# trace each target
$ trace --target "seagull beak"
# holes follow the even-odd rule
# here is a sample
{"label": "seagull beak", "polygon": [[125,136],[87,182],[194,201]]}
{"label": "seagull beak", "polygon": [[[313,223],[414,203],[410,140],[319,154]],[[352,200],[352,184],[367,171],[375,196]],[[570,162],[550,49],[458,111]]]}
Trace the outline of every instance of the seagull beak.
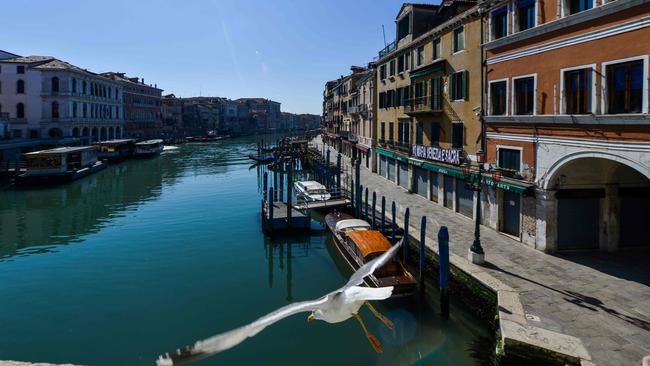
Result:
{"label": "seagull beak", "polygon": [[311,313],[307,318],[308,323],[309,321],[313,321],[315,319],[313,315]]}

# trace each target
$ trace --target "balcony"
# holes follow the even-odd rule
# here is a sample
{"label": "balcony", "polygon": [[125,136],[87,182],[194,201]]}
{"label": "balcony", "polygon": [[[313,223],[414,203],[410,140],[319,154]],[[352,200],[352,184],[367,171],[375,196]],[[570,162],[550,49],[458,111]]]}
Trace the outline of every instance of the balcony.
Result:
{"label": "balcony", "polygon": [[386,47],[379,51],[378,55],[380,59],[381,58],[390,53],[396,50],[397,44],[395,41],[387,45]]}
{"label": "balcony", "polygon": [[408,99],[406,104],[404,107],[404,113],[410,116],[424,115],[431,114],[441,114],[443,110],[442,105],[442,95],[435,95],[433,96],[425,96]]}

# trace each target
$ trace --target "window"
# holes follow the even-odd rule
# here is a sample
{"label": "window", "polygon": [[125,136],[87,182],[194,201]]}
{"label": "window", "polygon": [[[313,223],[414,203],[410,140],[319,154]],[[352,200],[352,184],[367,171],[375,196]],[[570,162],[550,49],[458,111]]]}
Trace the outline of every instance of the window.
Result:
{"label": "window", "polygon": [[385,124],[386,124],[385,122],[381,122],[381,128],[380,132],[381,136],[380,139],[381,141],[385,141]]}
{"label": "window", "polygon": [[72,81],[72,92],[75,93],[77,92],[77,80],[73,78]]}
{"label": "window", "polygon": [[491,22],[492,40],[500,39],[507,36],[508,30],[508,6],[506,5],[498,9],[494,10],[491,14]]}
{"label": "window", "polygon": [[430,80],[430,106],[432,110],[442,110],[442,92],[441,81],[440,77],[435,77]]}
{"label": "window", "polygon": [[584,68],[582,69],[572,70],[564,72],[563,80],[564,102],[565,113],[570,114],[585,114],[593,112],[592,109],[592,68]]}
{"label": "window", "polygon": [[395,90],[389,90],[386,95],[387,95],[387,100],[386,107],[388,108],[395,107]]}
{"label": "window", "polygon": [[392,143],[394,140],[394,124],[395,123],[391,122],[389,124],[389,141]]}
{"label": "window", "polygon": [[423,64],[424,62],[424,46],[422,45],[423,46],[419,46],[416,51],[416,65],[419,66]]}
{"label": "window", "polygon": [[535,82],[534,77],[525,77],[514,79],[514,109],[513,114],[520,115],[531,115],[535,113]]}
{"label": "window", "polygon": [[521,171],[521,149],[503,148],[497,148],[498,154],[498,167],[502,169],[514,171]]}
{"label": "window", "polygon": [[25,92],[25,84],[23,80],[17,80],[16,85],[16,93],[19,94],[24,94]]}
{"label": "window", "polygon": [[383,108],[387,107],[385,105],[386,93],[384,92],[380,92],[379,95],[379,108]]}
{"label": "window", "polygon": [[411,67],[411,51],[409,51],[404,54],[405,62],[405,70],[409,70]]}
{"label": "window", "polygon": [[72,111],[73,117],[77,117],[77,111],[78,107],[77,106],[77,102],[73,102],[73,106]]}
{"label": "window", "polygon": [[454,32],[453,37],[454,49],[454,53],[464,50],[464,27],[462,26],[460,27],[455,29]]}
{"label": "window", "polygon": [[395,59],[391,59],[389,63],[389,74],[390,76],[394,76],[395,74]]}
{"label": "window", "polygon": [[423,145],[423,128],[422,123],[417,122],[416,124],[415,139],[415,143],[418,145]]}
{"label": "window", "polygon": [[452,123],[452,147],[455,148],[461,148],[463,147],[464,137],[464,126],[462,122],[455,122],[457,123]]}
{"label": "window", "polygon": [[21,65],[18,65],[17,68],[17,74],[24,74],[25,72],[25,66]]}
{"label": "window", "polygon": [[468,71],[461,71],[455,73],[451,75],[450,80],[450,91],[452,101],[463,100],[468,100]]}
{"label": "window", "polygon": [[441,42],[440,38],[437,38],[433,40],[433,42],[432,46],[433,50],[432,59],[435,60],[441,58]]}
{"label": "window", "polygon": [[432,123],[431,126],[431,131],[430,142],[431,146],[439,146],[440,138],[440,124],[438,123]]}
{"label": "window", "polygon": [[25,107],[23,103],[18,103],[16,106],[16,118],[25,118]]}
{"label": "window", "polygon": [[607,89],[607,113],[613,114],[622,113],[640,113],[643,111],[644,87],[644,60],[640,60],[609,65],[606,67]]}
{"label": "window", "polygon": [[536,16],[535,12],[536,0],[517,0],[516,18],[518,27],[517,26],[518,31],[523,31],[534,27],[536,23]]}
{"label": "window", "polygon": [[490,94],[490,115],[503,115],[507,114],[507,83],[506,79],[501,81],[495,81],[490,83],[489,96]]}
{"label": "window", "polygon": [[398,56],[397,72],[400,73],[402,73],[405,69],[405,61],[404,54]]}
{"label": "window", "polygon": [[566,2],[565,15],[569,15],[574,14],[593,8],[593,0],[566,0]]}
{"label": "window", "polygon": [[87,82],[85,81],[83,81],[82,86],[82,93],[85,94],[87,93]]}
{"label": "window", "polygon": [[53,77],[51,80],[51,91],[54,93],[58,93],[59,91],[59,78],[57,77]]}
{"label": "window", "polygon": [[401,145],[403,141],[403,124],[402,122],[398,122],[398,131],[397,136],[398,144],[400,144]]}
{"label": "window", "polygon": [[423,80],[414,84],[414,95],[415,103],[417,104],[421,104],[424,102],[424,98],[426,94],[426,89],[425,91],[426,84]]}
{"label": "window", "polygon": [[83,108],[82,106],[83,113],[83,117],[86,118],[87,118],[87,104],[85,103],[83,103]]}
{"label": "window", "polygon": [[54,119],[58,119],[59,117],[59,103],[55,101],[53,103],[52,101],[51,108],[52,118]]}
{"label": "window", "polygon": [[401,40],[407,36],[411,33],[411,13],[410,13],[405,16],[405,17],[398,21],[397,26],[397,41]]}

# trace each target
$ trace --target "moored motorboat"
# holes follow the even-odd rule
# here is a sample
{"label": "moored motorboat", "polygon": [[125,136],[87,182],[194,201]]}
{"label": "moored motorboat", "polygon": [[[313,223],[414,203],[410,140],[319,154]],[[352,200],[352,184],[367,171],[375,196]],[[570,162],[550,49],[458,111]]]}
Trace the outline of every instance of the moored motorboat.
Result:
{"label": "moored motorboat", "polygon": [[297,196],[307,201],[328,201],[331,197],[330,193],[328,193],[326,187],[322,184],[316,181],[299,181],[294,183],[294,188],[295,186]]}
{"label": "moored motorboat", "polygon": [[135,143],[135,148],[134,157],[140,158],[144,158],[156,156],[160,155],[164,147],[162,139],[154,139],[152,140],[148,140]]}
{"label": "moored motorboat", "polygon": [[98,149],[98,158],[102,160],[107,160],[112,162],[125,160],[133,155],[135,151],[135,140],[131,139],[117,139],[113,140],[103,141],[95,143]]}
{"label": "moored motorboat", "polygon": [[37,151],[23,154],[26,162],[26,172],[18,176],[17,183],[22,184],[50,184],[70,182],[91,174],[107,167],[107,165],[97,159],[97,151],[95,146],[87,146],[83,147],[63,147],[52,149]]}
{"label": "moored motorboat", "polygon": [[[392,247],[387,238],[380,232],[371,228],[369,224],[365,221],[357,219],[347,214],[335,212],[326,215],[325,220],[326,224],[332,233],[337,250],[351,270],[356,271],[364,264],[380,255]],[[413,293],[417,283],[415,279],[406,269],[399,259],[396,257],[377,270],[373,275],[366,277],[365,281],[368,286],[377,287],[394,286],[393,297],[406,296]]]}
{"label": "moored motorboat", "polygon": [[270,163],[276,160],[276,159],[273,155],[259,156],[258,156],[251,154],[249,156],[250,159],[255,161],[259,163]]}

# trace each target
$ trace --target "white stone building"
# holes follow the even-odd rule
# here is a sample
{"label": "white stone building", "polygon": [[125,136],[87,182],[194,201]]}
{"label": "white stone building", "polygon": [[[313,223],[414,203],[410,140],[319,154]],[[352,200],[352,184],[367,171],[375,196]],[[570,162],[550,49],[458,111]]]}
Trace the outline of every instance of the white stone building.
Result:
{"label": "white stone building", "polygon": [[80,138],[86,141],[104,140],[121,137],[124,128],[123,101],[123,90],[119,83],[68,63],[49,56],[30,56],[9,58],[0,60],[0,112],[8,113],[11,138]]}

